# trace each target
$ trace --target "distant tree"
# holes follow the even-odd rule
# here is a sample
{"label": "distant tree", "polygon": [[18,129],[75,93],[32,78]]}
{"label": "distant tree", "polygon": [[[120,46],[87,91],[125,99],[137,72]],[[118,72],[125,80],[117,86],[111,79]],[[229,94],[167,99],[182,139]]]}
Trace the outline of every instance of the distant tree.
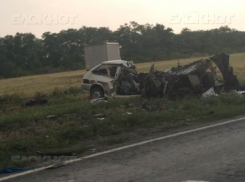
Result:
{"label": "distant tree", "polygon": [[174,34],[172,29],[160,24],[153,25],[149,24],[145,24],[141,25],[133,21],[119,27],[115,32],[106,27],[94,28],[96,27],[82,27],[79,29],[72,29],[64,30],[58,33],[54,33],[46,32],[42,35],[42,39],[36,38],[33,34],[27,33],[26,34],[18,33],[14,36],[10,36],[0,37],[0,78],[16,77],[26,75],[80,69],[84,68],[85,64],[84,53],[84,47],[87,45],[94,45],[112,41],[119,42],[122,47],[121,52],[123,60],[131,60],[138,62],[154,61],[187,57],[206,54],[212,54],[224,52],[229,53],[245,51],[245,32],[232,29],[227,26],[222,26],[218,29],[193,31],[187,28],[182,29],[181,34]]}

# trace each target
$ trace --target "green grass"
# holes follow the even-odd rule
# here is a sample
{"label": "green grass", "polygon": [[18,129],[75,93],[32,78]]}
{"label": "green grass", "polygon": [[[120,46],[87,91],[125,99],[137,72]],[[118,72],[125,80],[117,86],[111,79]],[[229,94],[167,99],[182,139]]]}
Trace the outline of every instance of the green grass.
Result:
{"label": "green grass", "polygon": [[[158,99],[149,99],[135,98],[115,100],[110,100],[106,103],[91,104],[88,99],[85,99],[79,88],[72,88],[61,91],[56,89],[49,94],[36,94],[36,97],[46,97],[49,101],[46,105],[26,107],[24,103],[26,98],[25,94],[19,95],[6,95],[0,97],[0,167],[26,165],[26,163],[14,163],[10,161],[11,156],[22,155],[35,155],[36,151],[49,152],[56,152],[69,151],[82,153],[94,148],[99,148],[122,143],[153,132],[160,132],[176,128],[230,117],[245,114],[245,97],[234,95],[205,98],[193,97],[175,101],[164,98]],[[93,117],[97,114],[105,114],[105,119],[101,121]],[[46,117],[50,115],[58,116],[51,119]]]}

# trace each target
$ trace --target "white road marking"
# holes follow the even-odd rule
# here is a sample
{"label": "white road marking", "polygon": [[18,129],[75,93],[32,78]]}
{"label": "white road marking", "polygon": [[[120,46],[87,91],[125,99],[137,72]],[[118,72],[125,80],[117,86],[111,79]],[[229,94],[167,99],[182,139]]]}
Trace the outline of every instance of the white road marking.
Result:
{"label": "white road marking", "polygon": [[[206,126],[199,128],[173,134],[170,135],[157,138],[144,141],[129,145],[120,147],[102,152],[97,153],[93,154],[83,157],[72,160],[67,161],[67,164],[81,161],[87,159],[92,158],[103,155],[116,152],[119,151],[135,147],[147,144],[154,142],[163,140],[179,136],[196,132],[201,131],[208,129],[213,128],[224,125],[234,123],[240,121],[245,120],[245,117],[241,117],[243,118],[234,119],[223,122],[220,123],[207,126]],[[11,175],[6,177],[0,178],[0,181],[8,180],[11,179],[26,175],[41,171],[49,168],[53,166],[52,164],[51,166],[49,166],[38,168],[33,170]],[[194,181],[186,181],[189,182],[196,182]],[[198,181],[201,182],[203,181]]]}

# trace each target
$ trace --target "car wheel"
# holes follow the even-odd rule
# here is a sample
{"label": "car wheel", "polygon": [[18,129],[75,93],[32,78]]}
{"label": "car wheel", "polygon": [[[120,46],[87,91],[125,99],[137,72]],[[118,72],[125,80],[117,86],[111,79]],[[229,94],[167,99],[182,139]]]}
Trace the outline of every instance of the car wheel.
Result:
{"label": "car wheel", "polygon": [[104,98],[104,92],[102,88],[98,87],[95,87],[91,89],[90,94],[91,99],[95,99]]}

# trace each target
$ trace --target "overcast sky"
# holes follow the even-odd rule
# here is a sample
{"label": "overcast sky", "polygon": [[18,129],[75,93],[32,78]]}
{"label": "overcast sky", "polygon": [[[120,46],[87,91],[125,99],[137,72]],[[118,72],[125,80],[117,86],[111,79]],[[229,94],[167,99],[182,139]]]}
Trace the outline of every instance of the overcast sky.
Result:
{"label": "overcast sky", "polygon": [[0,37],[10,34],[13,35],[18,32],[25,33],[30,32],[39,37],[46,31],[57,32],[71,28],[77,29],[83,26],[104,27],[108,27],[113,30],[116,30],[119,26],[131,21],[135,21],[141,24],[154,24],[159,23],[172,28],[175,33],[179,33],[182,29],[186,27],[192,30],[205,30],[227,25],[232,28],[245,31],[245,1],[241,0],[154,0],[37,0],[0,0]]}

